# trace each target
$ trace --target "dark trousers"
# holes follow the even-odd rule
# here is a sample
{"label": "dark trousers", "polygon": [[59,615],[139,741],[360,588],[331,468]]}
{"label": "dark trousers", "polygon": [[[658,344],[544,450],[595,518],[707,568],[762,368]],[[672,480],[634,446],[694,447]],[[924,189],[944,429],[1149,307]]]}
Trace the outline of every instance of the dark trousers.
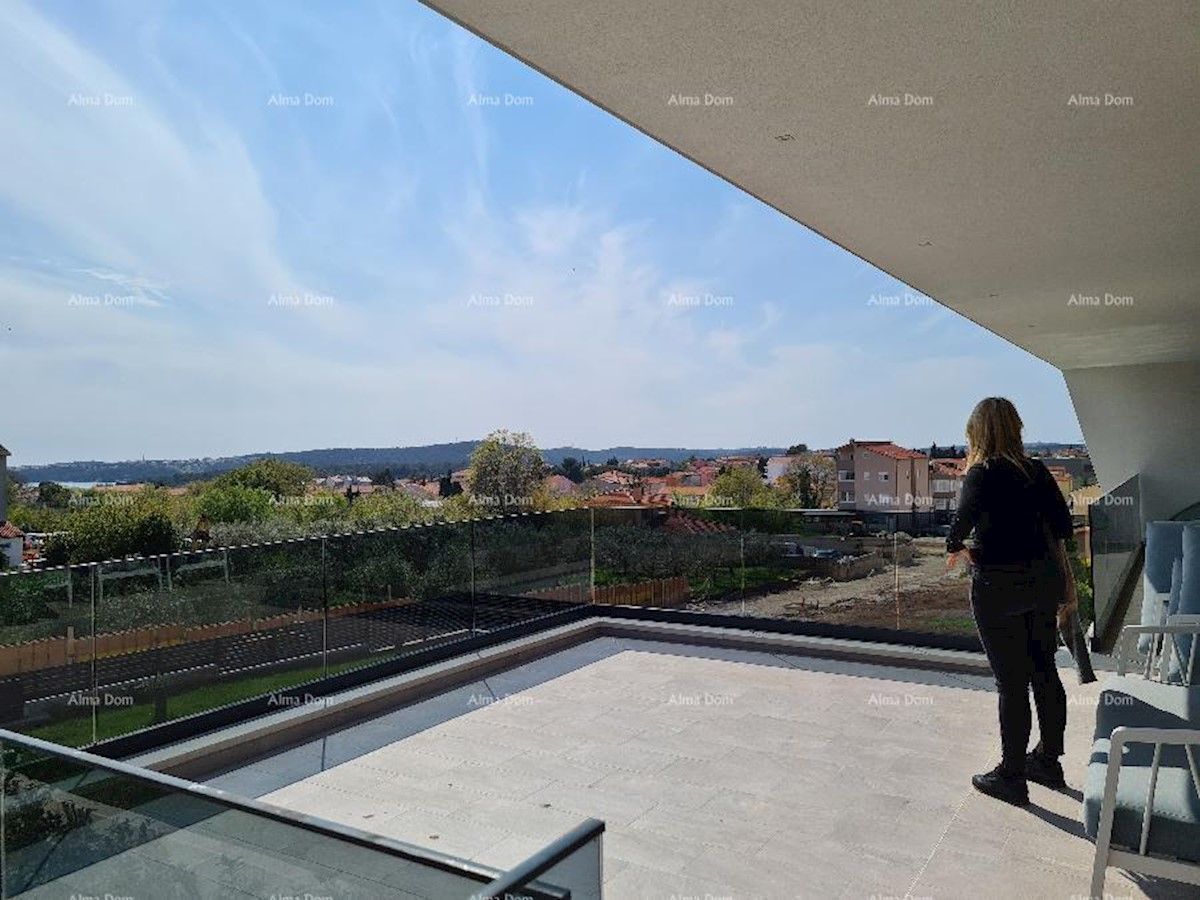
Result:
{"label": "dark trousers", "polygon": [[1032,604],[1016,604],[1014,596],[1042,593],[1036,589],[1027,593],[1034,584],[1001,584],[1008,579],[986,577],[983,584],[978,577],[972,583],[972,604],[982,642],[994,675],[999,695],[999,718],[1003,753],[1001,767],[1010,774],[1022,774],[1032,726],[1029,696],[1031,687],[1041,735],[1038,750],[1047,758],[1055,759],[1062,755],[1067,709],[1066,695],[1056,667],[1057,629],[1055,606],[1036,599]]}

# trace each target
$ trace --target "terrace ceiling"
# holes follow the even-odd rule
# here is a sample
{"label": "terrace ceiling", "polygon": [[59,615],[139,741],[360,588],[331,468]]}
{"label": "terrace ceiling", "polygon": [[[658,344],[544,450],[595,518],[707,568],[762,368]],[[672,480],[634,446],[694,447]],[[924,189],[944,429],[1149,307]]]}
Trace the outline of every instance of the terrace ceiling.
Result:
{"label": "terrace ceiling", "polygon": [[[503,0],[423,0],[430,6],[690,159],[938,301],[1062,369],[1199,359],[1200,350],[1200,4],[1189,2],[1052,4],[945,0],[897,4],[782,0],[670,3],[653,0]],[[671,96],[699,98],[699,105],[672,103]],[[900,99],[899,106],[871,102],[871,96]],[[1072,98],[1099,98],[1098,107],[1074,102]]]}

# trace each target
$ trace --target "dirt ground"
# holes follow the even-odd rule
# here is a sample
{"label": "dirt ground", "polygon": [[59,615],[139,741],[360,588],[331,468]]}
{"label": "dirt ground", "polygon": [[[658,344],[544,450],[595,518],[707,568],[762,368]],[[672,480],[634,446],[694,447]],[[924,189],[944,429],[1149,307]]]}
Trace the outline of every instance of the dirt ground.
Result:
{"label": "dirt ground", "polygon": [[860,579],[844,582],[813,579],[786,590],[733,602],[707,602],[696,607],[709,611],[798,620],[861,625],[943,633],[976,634],[968,599],[969,582],[962,564],[952,572],[945,572],[944,538],[917,538],[914,542],[915,552],[912,564],[899,566],[899,579],[891,567]]}

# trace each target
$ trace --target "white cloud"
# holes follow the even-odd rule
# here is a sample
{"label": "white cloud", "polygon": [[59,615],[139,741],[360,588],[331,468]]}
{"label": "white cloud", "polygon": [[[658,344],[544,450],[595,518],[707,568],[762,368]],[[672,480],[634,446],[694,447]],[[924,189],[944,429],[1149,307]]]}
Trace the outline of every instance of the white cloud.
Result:
{"label": "white cloud", "polygon": [[[856,328],[869,322],[864,302],[825,299],[825,309],[850,318],[847,328],[818,327],[792,296],[747,287],[727,308],[668,304],[670,295],[731,295],[720,279],[664,251],[663,224],[614,212],[610,197],[589,194],[582,171],[551,201],[532,187],[516,204],[489,188],[493,149],[489,118],[465,99],[488,84],[478,41],[454,30],[408,33],[407,69],[363,93],[389,147],[377,175],[355,169],[369,148],[358,110],[328,142],[358,138],[338,160],[299,150],[308,184],[303,196],[272,194],[263,178],[278,161],[218,111],[187,101],[185,79],[170,78],[169,106],[23,4],[0,5],[0,100],[13,124],[0,146],[0,210],[13,211],[30,245],[0,269],[4,366],[19,375],[22,395],[37,399],[6,410],[4,441],[20,463],[72,458],[185,457],[326,446],[414,444],[477,437],[498,426],[530,431],[543,445],[829,443],[844,439],[847,421],[899,440],[940,437],[915,424],[942,418],[935,406],[969,406],[971,387],[1019,368],[1019,359],[988,365],[926,348],[919,354],[871,354],[857,341]],[[757,220],[746,203],[734,203],[714,227],[723,248],[753,245]],[[131,306],[70,305],[70,294],[93,290],[135,295]],[[240,44],[256,58],[255,69],[277,78],[270,50],[244,30]],[[133,97],[133,106],[68,107],[71,93]],[[423,165],[461,171],[422,190]],[[470,302],[471,295],[501,298],[499,306]],[[420,156],[419,136],[440,156]],[[301,298],[298,303],[269,303],[271,295]],[[404,30],[386,11],[384,26]]]}

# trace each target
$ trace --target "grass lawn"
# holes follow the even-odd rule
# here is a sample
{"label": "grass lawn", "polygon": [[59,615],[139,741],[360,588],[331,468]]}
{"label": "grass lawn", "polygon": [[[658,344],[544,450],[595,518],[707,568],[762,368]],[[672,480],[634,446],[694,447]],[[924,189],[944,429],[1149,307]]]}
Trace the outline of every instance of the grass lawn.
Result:
{"label": "grass lawn", "polygon": [[961,634],[971,636],[978,634],[974,618],[968,614],[964,616],[935,616],[925,619],[918,619],[912,629],[918,631],[924,631],[941,634]]}
{"label": "grass lawn", "polygon": [[[702,575],[689,575],[689,592],[693,599],[700,600],[723,596],[742,589],[744,571],[744,587],[750,589],[771,584],[779,584],[781,588],[792,582],[801,580],[806,576],[800,570],[767,565],[742,567],[737,566],[727,567],[714,567]],[[642,583],[653,579],[646,576],[634,576],[598,568],[596,572],[596,583],[597,587]]]}
{"label": "grass lawn", "polygon": [[[289,688],[319,679],[326,671],[321,665],[217,682],[169,696],[167,702],[167,719],[178,719],[279,690]],[[102,741],[154,725],[154,704],[150,702],[121,707],[98,707],[96,719],[96,739]],[[89,708],[81,708],[81,716],[29,729],[16,729],[28,735],[70,747],[86,747],[92,743],[92,719]],[[328,666],[328,674],[332,675],[358,668],[392,655],[383,654],[377,657],[335,663]]]}
{"label": "grass lawn", "polygon": [[710,599],[727,595],[745,588],[750,589],[777,584],[782,588],[791,582],[802,580],[802,575],[795,569],[762,565],[729,569],[725,568],[712,570],[704,576],[688,578],[691,597],[698,600]]}

